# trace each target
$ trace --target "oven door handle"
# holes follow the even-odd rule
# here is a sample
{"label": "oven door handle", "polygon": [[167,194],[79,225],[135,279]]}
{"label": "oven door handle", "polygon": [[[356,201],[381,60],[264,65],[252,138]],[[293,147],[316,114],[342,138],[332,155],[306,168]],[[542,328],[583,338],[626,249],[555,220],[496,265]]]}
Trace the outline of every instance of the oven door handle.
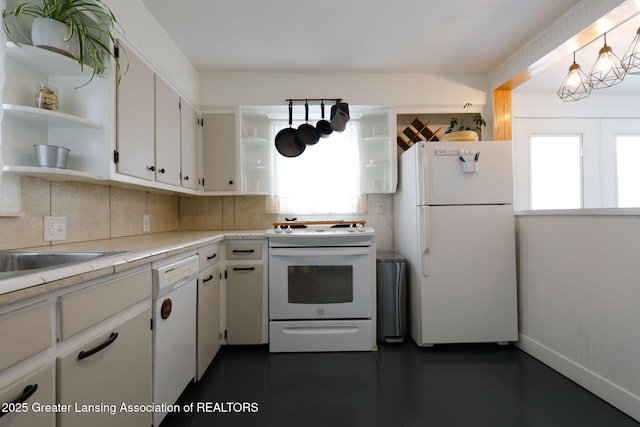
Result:
{"label": "oven door handle", "polygon": [[273,256],[303,257],[324,256],[348,256],[371,255],[371,247],[320,247],[312,248],[306,247],[304,248],[270,248],[269,253]]}

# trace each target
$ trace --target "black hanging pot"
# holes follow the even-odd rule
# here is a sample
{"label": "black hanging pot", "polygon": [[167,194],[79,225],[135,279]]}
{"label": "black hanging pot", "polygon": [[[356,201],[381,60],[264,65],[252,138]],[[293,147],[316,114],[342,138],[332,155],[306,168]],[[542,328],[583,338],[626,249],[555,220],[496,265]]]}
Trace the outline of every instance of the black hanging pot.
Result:
{"label": "black hanging pot", "polygon": [[316,124],[316,128],[321,138],[328,138],[333,131],[331,127],[331,123],[327,120],[325,120],[325,108],[323,100],[321,102],[321,119]]}
{"label": "black hanging pot", "polygon": [[297,157],[306,149],[306,145],[298,140],[297,135],[297,130],[292,127],[292,102],[289,102],[289,128],[282,129],[277,134],[275,138],[275,145],[278,152],[285,157]]}
{"label": "black hanging pot", "polygon": [[305,122],[298,127],[297,132],[297,137],[299,141],[307,145],[311,145],[316,144],[319,140],[320,134],[316,128],[312,125],[308,123],[308,104],[305,100]]}
{"label": "black hanging pot", "polygon": [[340,102],[339,98],[336,102],[336,104],[331,107],[330,123],[332,129],[337,132],[341,132],[345,130],[347,122],[350,120],[349,112],[349,108],[347,103]]}

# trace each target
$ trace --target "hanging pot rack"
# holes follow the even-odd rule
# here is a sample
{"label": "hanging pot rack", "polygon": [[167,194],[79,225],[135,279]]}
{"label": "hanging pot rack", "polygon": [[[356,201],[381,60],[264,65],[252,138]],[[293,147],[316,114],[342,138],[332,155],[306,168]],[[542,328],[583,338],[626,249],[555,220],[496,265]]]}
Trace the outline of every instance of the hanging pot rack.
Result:
{"label": "hanging pot rack", "polygon": [[319,103],[327,101],[340,102],[344,99],[341,98],[290,98],[285,100],[287,103],[292,102],[290,103],[295,103],[299,102],[301,103],[310,102],[314,102]]}
{"label": "hanging pot rack", "polygon": [[[275,145],[278,152],[285,157],[297,157],[304,151],[307,145],[313,145],[317,143],[320,138],[325,138],[334,131],[341,132],[345,129],[346,123],[350,120],[348,104],[342,102],[342,98],[291,98],[286,99],[289,109],[289,128],[284,129],[279,131],[275,139]],[[322,132],[315,126],[309,123],[309,101],[319,103],[321,107],[321,120],[317,123],[322,123],[324,128],[328,127],[329,131],[323,130]],[[292,122],[293,110],[292,106],[294,102],[304,102],[305,112],[305,122],[296,129],[292,128]],[[335,102],[335,105],[331,106],[331,118],[328,122],[324,117],[324,101]]]}

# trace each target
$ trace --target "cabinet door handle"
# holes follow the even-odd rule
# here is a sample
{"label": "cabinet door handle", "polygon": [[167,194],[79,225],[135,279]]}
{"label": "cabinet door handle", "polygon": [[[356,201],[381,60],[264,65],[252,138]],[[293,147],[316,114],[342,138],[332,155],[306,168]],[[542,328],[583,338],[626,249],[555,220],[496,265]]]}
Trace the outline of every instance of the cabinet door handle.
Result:
{"label": "cabinet door handle", "polygon": [[148,169],[148,170],[152,172],[156,171],[155,170],[155,166],[150,166],[146,168]]}
{"label": "cabinet door handle", "polygon": [[230,180],[228,181],[229,185],[231,185],[235,182],[232,180]]}
{"label": "cabinet door handle", "polygon": [[203,279],[202,280],[203,283],[205,283],[212,280],[213,279],[213,275],[209,275],[209,276]]}
{"label": "cabinet door handle", "polygon": [[235,253],[253,253],[256,251],[253,249],[241,250],[233,249],[232,252]]}
{"label": "cabinet door handle", "polygon": [[184,178],[185,181],[188,181],[189,179],[188,175],[187,177],[186,175]]}
{"label": "cabinet door handle", "polygon": [[233,270],[236,271],[251,271],[255,270],[255,267],[234,267]]}
{"label": "cabinet door handle", "polygon": [[166,173],[165,172],[165,169],[164,168],[160,168],[158,172],[162,174]]}
{"label": "cabinet door handle", "polygon": [[212,255],[205,258],[208,260],[209,260],[213,259],[217,257],[217,254],[215,253]]}
{"label": "cabinet door handle", "polygon": [[102,350],[110,345],[115,341],[118,336],[118,332],[112,332],[110,336],[106,341],[92,349],[85,351],[81,351],[78,355],[78,360],[81,360],[85,358],[89,357],[98,352]]}
{"label": "cabinet door handle", "polygon": [[[6,406],[10,407],[14,405],[19,404],[24,402],[36,392],[38,385],[36,384],[28,384],[23,390],[22,394],[7,405]],[[9,413],[9,410],[0,410],[0,418]]]}

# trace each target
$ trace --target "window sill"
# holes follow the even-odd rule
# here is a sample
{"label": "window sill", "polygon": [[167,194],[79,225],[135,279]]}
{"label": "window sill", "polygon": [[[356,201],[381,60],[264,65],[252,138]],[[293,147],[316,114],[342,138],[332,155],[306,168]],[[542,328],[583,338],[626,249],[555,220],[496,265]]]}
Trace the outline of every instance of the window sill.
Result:
{"label": "window sill", "polygon": [[586,208],[582,209],[565,209],[533,210],[521,210],[513,212],[515,216],[640,216],[640,208]]}

